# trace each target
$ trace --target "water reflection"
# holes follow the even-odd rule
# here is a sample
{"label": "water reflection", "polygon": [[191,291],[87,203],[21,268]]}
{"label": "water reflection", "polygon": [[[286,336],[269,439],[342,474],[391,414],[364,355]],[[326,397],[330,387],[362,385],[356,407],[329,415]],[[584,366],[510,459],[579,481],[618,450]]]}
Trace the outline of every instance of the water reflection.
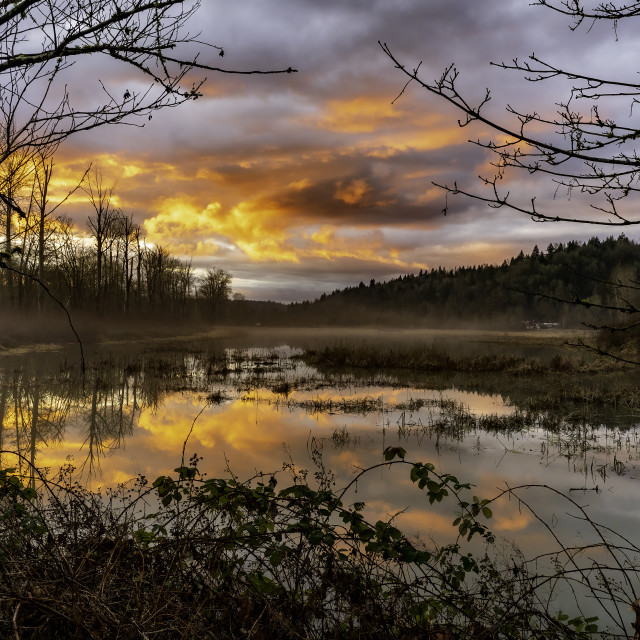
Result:
{"label": "water reflection", "polygon": [[[535,381],[494,380],[489,377],[441,377],[402,379],[382,372],[325,374],[303,364],[291,349],[189,349],[169,347],[140,355],[121,351],[99,359],[84,378],[63,360],[21,358],[0,369],[0,464],[21,467],[26,474],[33,465],[57,468],[72,459],[80,480],[93,487],[112,486],[141,474],[151,479],[180,465],[184,443],[186,460],[195,454],[204,457],[200,467],[211,476],[234,474],[242,480],[261,472],[279,471],[279,487],[288,484],[292,472],[312,479],[320,464],[334,475],[335,488],[347,486],[361,470],[381,461],[386,446],[403,446],[409,460],[431,461],[441,473],[451,473],[474,485],[473,494],[489,498],[508,488],[529,483],[547,485],[572,497],[576,504],[538,487],[521,490],[518,499],[504,499],[493,506],[492,530],[501,537],[507,559],[512,555],[511,540],[530,556],[549,549],[555,535],[568,547],[593,541],[594,534],[578,509],[586,504],[593,519],[633,539],[638,529],[638,434],[635,416],[627,408],[617,413],[595,412],[589,403],[535,411],[529,399],[536,394]],[[345,495],[344,502],[366,501],[369,519],[393,517],[400,528],[425,540],[452,541],[452,502],[432,505],[409,479],[407,466],[384,466],[360,478]]]}
{"label": "water reflection", "polygon": [[[0,417],[2,421],[2,428],[0,432],[0,464],[15,465],[15,460],[6,464],[2,459],[2,453],[8,450],[18,451],[22,455],[17,461],[18,466],[22,471],[23,463],[29,461],[32,470],[36,463],[37,450],[43,444],[55,445],[63,439],[67,422],[69,418],[74,398],[62,384],[47,388],[41,384],[39,378],[27,369],[4,372],[0,378]],[[31,472],[31,484],[35,481]]]}
{"label": "water reflection", "polygon": [[[244,479],[261,472],[271,473],[286,464],[313,472],[312,453],[335,475],[336,486],[345,486],[359,470],[380,462],[385,446],[403,446],[410,460],[432,461],[441,472],[450,472],[477,486],[477,495],[492,496],[501,488],[527,483],[548,484],[588,504],[612,526],[628,530],[634,522],[638,475],[638,434],[635,428],[612,427],[574,413],[568,418],[549,412],[534,412],[511,405],[506,396],[457,387],[440,389],[393,385],[375,375],[364,381],[346,373],[335,381],[292,358],[289,349],[151,353],[142,358],[109,357],[83,377],[67,366],[47,367],[40,360],[22,360],[15,368],[0,370],[1,464],[57,468],[71,458],[83,480],[93,486],[112,485],[142,474],[151,479],[178,466],[187,434],[186,459],[196,453],[204,458],[202,466],[210,476],[231,472]],[[361,479],[351,491],[354,500],[366,500],[374,518],[397,513],[399,523],[424,536],[436,536],[450,530],[451,513],[429,507],[403,471],[382,469]],[[495,513],[493,527],[498,533],[517,534],[532,545],[541,534],[530,513],[507,501]],[[543,497],[532,497],[533,504],[544,513],[551,509]],[[18,461],[8,451],[21,453]]]}

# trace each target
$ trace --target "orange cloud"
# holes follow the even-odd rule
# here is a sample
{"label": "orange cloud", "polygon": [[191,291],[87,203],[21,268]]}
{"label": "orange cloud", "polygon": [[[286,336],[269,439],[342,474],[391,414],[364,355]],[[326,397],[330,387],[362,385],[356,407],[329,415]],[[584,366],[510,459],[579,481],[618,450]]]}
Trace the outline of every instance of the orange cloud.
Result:
{"label": "orange cloud", "polygon": [[183,249],[191,249],[190,254],[197,255],[199,241],[201,251],[211,251],[222,241],[230,243],[240,249],[253,261],[299,262],[294,248],[286,246],[289,235],[286,230],[286,224],[278,218],[276,210],[258,209],[251,203],[242,202],[228,210],[223,210],[219,202],[211,203],[204,209],[200,209],[194,204],[176,199],[169,199],[162,202],[159,213],[143,222],[149,240],[158,244],[170,244],[178,240]]}
{"label": "orange cloud", "polygon": [[325,113],[314,124],[319,127],[335,131],[353,133],[369,133],[378,130],[383,122],[399,118],[401,113],[393,108],[389,100],[385,98],[366,96],[361,96],[346,100],[333,100],[329,102]]}
{"label": "orange cloud", "polygon": [[466,132],[457,126],[447,126],[435,121],[423,127],[414,123],[405,130],[384,133],[376,137],[376,142],[382,147],[388,149],[388,156],[393,155],[390,150],[403,151],[412,149],[419,150],[429,150],[440,149],[452,145],[460,144],[467,141]]}
{"label": "orange cloud", "polygon": [[361,203],[367,200],[367,196],[371,192],[371,188],[364,177],[360,179],[354,179],[346,185],[341,182],[338,183],[335,195],[335,198],[352,205]]}
{"label": "orange cloud", "polygon": [[323,258],[331,261],[346,258],[392,265],[402,269],[417,269],[426,268],[426,264],[414,262],[407,262],[400,257],[400,250],[392,246],[380,229],[371,229],[352,231],[344,235],[340,235],[340,227],[324,225],[321,229],[307,236],[309,243],[306,250],[300,254],[309,257]]}
{"label": "orange cloud", "polygon": [[300,191],[311,186],[311,181],[307,178],[296,181],[290,182],[287,186],[295,191]]}
{"label": "orange cloud", "polygon": [[162,202],[159,213],[144,222],[144,226],[149,240],[158,244],[158,240],[165,240],[169,238],[180,240],[188,239],[212,233],[216,227],[216,218],[219,214],[221,206],[218,202],[211,203],[203,210],[199,210],[194,206],[179,199],[167,199]]}
{"label": "orange cloud", "polygon": [[[424,264],[402,261],[399,250],[389,245],[383,233],[378,229],[367,229],[339,235],[339,228],[327,225],[312,233],[295,225],[287,214],[279,210],[275,204],[262,205],[250,202],[242,202],[226,211],[219,203],[210,203],[204,210],[184,200],[168,199],[161,204],[159,213],[143,222],[149,242],[168,246],[183,255],[211,255],[219,252],[222,246],[231,246],[241,251],[253,262],[285,262],[298,263],[304,259],[317,258],[333,261],[344,258],[389,264],[404,269],[424,268]],[[355,194],[363,192],[362,184],[355,186]]]}
{"label": "orange cloud", "polygon": [[444,115],[433,111],[426,111],[421,103],[408,99],[392,105],[388,96],[362,96],[353,99],[329,101],[322,116],[312,119],[306,118],[304,123],[311,128],[353,134],[371,134],[361,137],[354,147],[370,157],[389,158],[401,151],[412,149],[423,150],[440,148],[453,144],[459,144],[467,141],[468,135],[457,123]]}

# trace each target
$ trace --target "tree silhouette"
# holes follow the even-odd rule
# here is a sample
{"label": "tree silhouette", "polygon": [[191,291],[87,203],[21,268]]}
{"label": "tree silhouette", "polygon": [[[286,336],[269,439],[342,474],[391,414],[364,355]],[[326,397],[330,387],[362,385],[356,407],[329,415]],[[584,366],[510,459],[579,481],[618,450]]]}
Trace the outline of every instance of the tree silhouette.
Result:
{"label": "tree silhouette", "polygon": [[199,284],[198,291],[198,297],[204,301],[205,314],[210,317],[215,316],[216,311],[220,303],[227,301],[231,294],[231,283],[232,279],[231,274],[222,268],[217,267],[208,269],[206,273],[202,278]]}
{"label": "tree silhouette", "polygon": [[[188,32],[187,27],[200,7],[198,0],[37,0],[20,0],[16,2],[0,2],[0,171],[13,158],[28,166],[30,159],[46,148],[50,157],[61,142],[72,134],[111,124],[144,125],[156,110],[178,106],[199,97],[204,80],[192,79],[193,70],[240,74],[291,73],[295,69],[267,70],[232,70],[199,61],[200,54],[214,52],[223,56],[222,47],[200,41],[199,35]],[[121,84],[68,71],[76,62],[88,57],[109,59],[115,69],[123,67],[134,74],[131,88],[122,89]],[[11,191],[0,184],[0,200],[6,206],[9,225],[13,211],[22,212]],[[6,246],[0,253],[0,268],[11,260],[11,246]]]}

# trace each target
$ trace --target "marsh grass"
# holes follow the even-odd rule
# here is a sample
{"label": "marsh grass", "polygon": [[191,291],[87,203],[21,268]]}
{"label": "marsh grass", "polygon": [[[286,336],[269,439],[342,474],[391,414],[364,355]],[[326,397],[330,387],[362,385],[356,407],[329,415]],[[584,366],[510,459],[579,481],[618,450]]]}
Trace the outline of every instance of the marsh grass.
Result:
{"label": "marsh grass", "polygon": [[299,357],[306,363],[317,367],[407,370],[425,372],[461,372],[472,373],[503,372],[523,376],[550,373],[570,373],[618,369],[618,365],[604,361],[596,361],[588,363],[581,357],[570,358],[562,354],[557,354],[547,361],[516,355],[494,354],[473,354],[454,356],[446,348],[433,344],[424,344],[392,346],[383,346],[364,343],[357,345],[345,343],[337,343],[319,348],[306,348]]}
{"label": "marsh grass", "polygon": [[[384,396],[367,395],[357,398],[342,398],[338,396],[317,396],[300,400],[295,397],[276,397],[253,393],[242,395],[242,402],[275,406],[279,409],[300,410],[310,415],[381,415],[377,429],[391,429],[397,432],[398,440],[406,442],[415,438],[419,446],[425,438],[435,438],[436,451],[443,442],[458,443],[476,435],[480,449],[484,437],[529,436],[539,441],[541,461],[547,465],[564,457],[576,473],[588,472],[593,478],[598,472],[602,476],[601,464],[597,462],[602,456],[626,453],[628,460],[637,458],[640,445],[636,430],[610,428],[609,432],[603,432],[601,424],[595,416],[583,409],[561,415],[551,411],[514,406],[509,413],[475,414],[464,402],[441,395],[436,398],[412,398],[396,403],[384,400]],[[335,429],[328,439],[336,449],[342,449],[347,445],[359,442],[358,430],[343,426]],[[607,467],[609,473],[620,475],[619,470],[623,467],[619,464]]]}
{"label": "marsh grass", "polygon": [[[502,395],[506,402],[524,409],[565,412],[587,407],[605,407],[620,412],[637,413],[640,409],[640,378],[632,372],[622,371],[620,365],[606,360],[593,359],[587,362],[579,355],[573,358],[561,353],[542,359],[513,355],[484,353],[456,355],[443,346],[425,343],[396,345],[339,343],[301,351],[278,349],[224,349],[213,345],[178,342],[168,342],[137,350],[120,348],[105,356],[89,358],[88,378],[98,377],[106,384],[119,384],[118,380],[128,380],[143,391],[143,395],[157,396],[169,391],[190,391],[209,393],[212,385],[234,387],[241,393],[250,393],[256,389],[267,389],[287,400],[294,391],[381,386],[427,388],[444,390],[454,387],[463,390]],[[70,368],[48,374],[51,379],[81,388],[84,383],[78,371]]]}
{"label": "marsh grass", "polygon": [[607,407],[620,412],[632,412],[637,417],[640,410],[640,389],[635,376],[624,379],[616,379],[596,377],[589,378],[579,377],[556,380],[554,385],[546,384],[539,385],[535,393],[522,400],[518,399],[519,404],[523,405],[533,410],[544,408],[566,412],[582,407],[583,411],[590,408]]}
{"label": "marsh grass", "polygon": [[360,442],[360,436],[351,433],[351,432],[345,425],[334,430],[331,436],[331,441],[336,449],[342,449],[348,446],[357,446]]}

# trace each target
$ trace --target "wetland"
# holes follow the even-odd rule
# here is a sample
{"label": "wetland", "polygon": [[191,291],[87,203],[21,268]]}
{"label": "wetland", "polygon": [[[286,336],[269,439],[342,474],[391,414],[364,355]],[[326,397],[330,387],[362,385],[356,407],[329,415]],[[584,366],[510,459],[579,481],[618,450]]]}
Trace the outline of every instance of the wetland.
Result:
{"label": "wetland", "polygon": [[[491,530],[506,555],[533,561],[550,584],[547,564],[562,563],[557,550],[574,548],[576,538],[589,548],[600,535],[599,522],[621,539],[634,541],[640,522],[637,506],[640,456],[639,373],[567,346],[582,336],[576,333],[530,332],[303,330],[256,329],[241,331],[227,329],[176,339],[107,340],[87,346],[87,370],[83,375],[73,345],[6,349],[0,357],[1,464],[30,489],[59,474],[85,495],[123,495],[156,481],[179,473],[177,481],[193,481],[196,472],[199,480],[227,478],[241,486],[317,486],[358,505],[367,521],[393,523],[406,539],[442,549],[468,532],[452,525],[464,501],[452,506],[427,483],[428,495],[416,489],[399,462],[430,464],[437,477],[472,484],[472,494],[491,501]],[[632,545],[620,595],[599,595],[594,606],[576,610],[584,629],[595,616],[621,636],[632,632],[636,579]],[[545,611],[576,608],[564,592],[551,590]],[[469,542],[469,553],[486,553],[476,539]],[[437,629],[436,615],[430,611],[432,628]],[[626,597],[628,605],[623,612],[618,603]]]}

